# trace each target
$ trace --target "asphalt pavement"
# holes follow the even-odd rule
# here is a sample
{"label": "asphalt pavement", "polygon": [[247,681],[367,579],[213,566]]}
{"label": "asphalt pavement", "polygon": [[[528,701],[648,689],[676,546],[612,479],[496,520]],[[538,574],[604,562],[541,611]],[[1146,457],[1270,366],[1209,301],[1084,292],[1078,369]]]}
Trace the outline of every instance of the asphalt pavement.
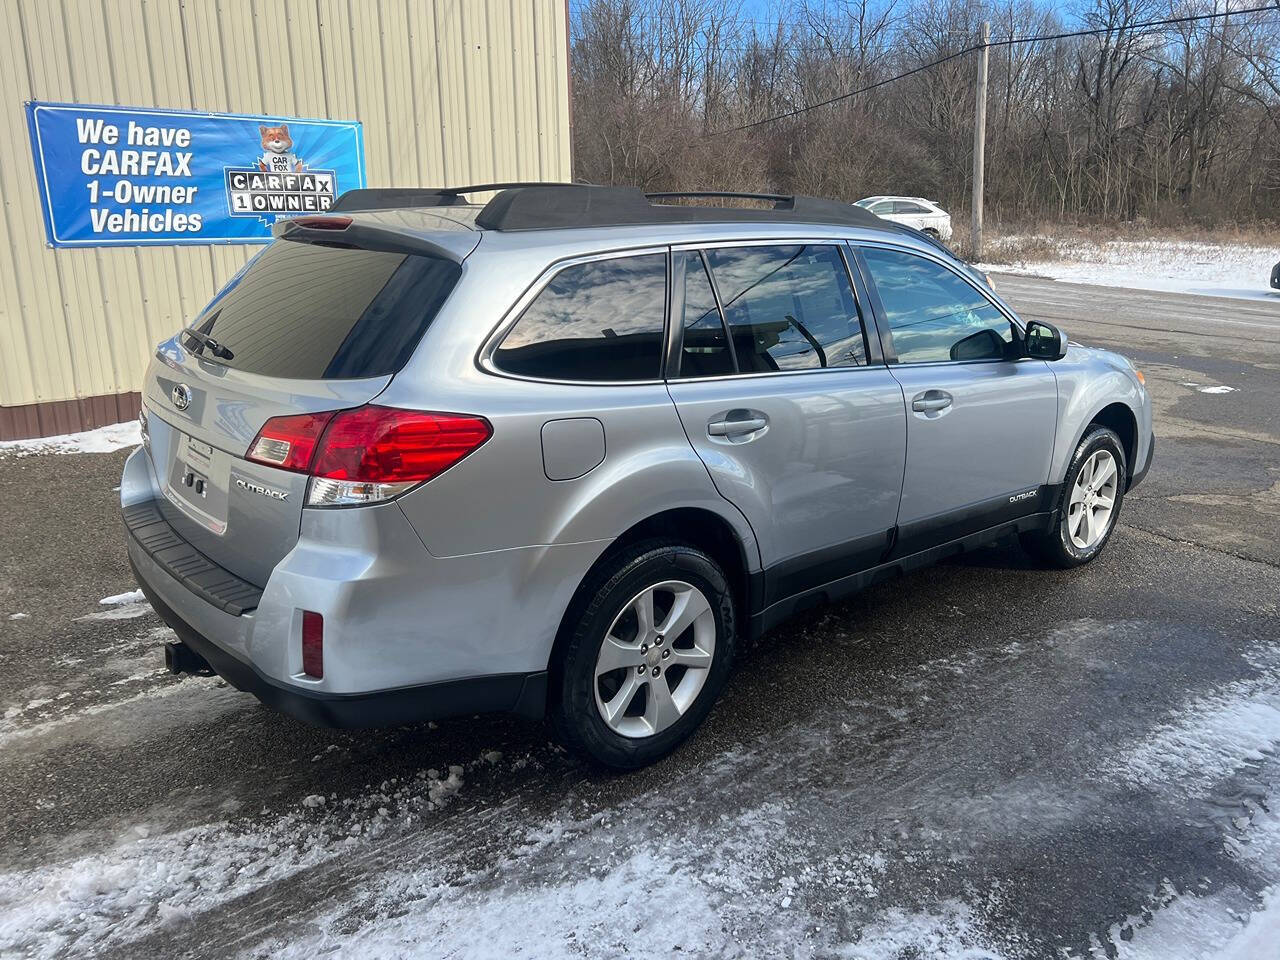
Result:
{"label": "asphalt pavement", "polygon": [[1155,404],[1158,458],[1146,482],[1125,501],[1119,529],[1100,560],[1076,572],[1038,570],[1013,543],[973,553],[798,618],[744,651],[722,703],[691,743],[653,768],[621,777],[586,769],[553,745],[540,723],[485,716],[378,732],[316,730],[267,709],[215,679],[173,679],[161,670],[166,629],[143,602],[99,603],[132,589],[113,492],[125,454],[0,457],[0,957],[360,956],[487,957],[1215,957],[1230,943],[1240,957],[1280,957],[1280,303],[1165,295],[996,275],[997,288],[1027,317],[1051,320],[1082,342],[1123,350],[1144,370]]}

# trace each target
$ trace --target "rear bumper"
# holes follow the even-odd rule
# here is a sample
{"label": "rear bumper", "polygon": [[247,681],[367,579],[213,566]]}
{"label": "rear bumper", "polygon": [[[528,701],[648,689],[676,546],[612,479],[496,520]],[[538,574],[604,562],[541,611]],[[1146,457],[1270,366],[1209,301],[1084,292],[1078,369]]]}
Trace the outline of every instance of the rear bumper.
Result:
{"label": "rear bumper", "polygon": [[[547,665],[564,607],[602,546],[594,543],[528,547],[451,557],[430,555],[396,502],[357,509],[304,511],[298,542],[259,585],[240,579],[186,541],[153,506],[160,495],[146,450],[138,450],[126,462],[120,490],[128,554],[140,586],[165,621],[226,680],[269,704],[311,722],[328,725],[371,727],[487,711],[542,712]],[[324,678],[306,676],[301,661],[302,612],[320,612],[324,625]]]}
{"label": "rear bumper", "polygon": [[166,604],[151,581],[140,570],[131,550],[130,562],[140,588],[161,619],[221,677],[237,689],[254,695],[263,703],[313,725],[344,728],[388,727],[473,713],[512,712],[539,719],[544,713],[547,684],[547,672],[482,676],[358,694],[338,694],[305,689],[273,679],[204,636]]}

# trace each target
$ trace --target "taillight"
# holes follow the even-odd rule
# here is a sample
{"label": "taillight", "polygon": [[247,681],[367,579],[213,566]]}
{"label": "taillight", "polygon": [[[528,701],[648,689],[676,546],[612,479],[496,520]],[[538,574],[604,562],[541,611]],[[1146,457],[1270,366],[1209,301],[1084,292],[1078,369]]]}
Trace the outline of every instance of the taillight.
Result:
{"label": "taillight", "polygon": [[446,471],[487,441],[493,432],[488,421],[481,417],[368,406],[343,411],[277,418],[267,421],[251,447],[247,459],[312,476],[306,501],[309,506],[347,505],[375,502],[393,497]]}
{"label": "taillight", "polygon": [[266,465],[296,472],[307,472],[323,431],[334,416],[333,411],[272,418],[265,423],[249,448],[246,458]]}

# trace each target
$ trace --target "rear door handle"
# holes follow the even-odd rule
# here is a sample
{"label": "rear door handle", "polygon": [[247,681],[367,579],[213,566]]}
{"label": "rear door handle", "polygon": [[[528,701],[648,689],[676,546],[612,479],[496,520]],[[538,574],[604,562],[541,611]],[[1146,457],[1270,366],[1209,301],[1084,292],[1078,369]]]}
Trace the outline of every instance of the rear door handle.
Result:
{"label": "rear door handle", "polygon": [[937,390],[928,390],[912,399],[912,409],[916,412],[936,412],[950,407],[953,402],[953,397],[943,391]]}
{"label": "rear door handle", "polygon": [[757,411],[741,410],[731,410],[722,418],[710,421],[707,426],[707,432],[709,437],[736,438],[755,433],[766,428],[769,419],[763,414]]}

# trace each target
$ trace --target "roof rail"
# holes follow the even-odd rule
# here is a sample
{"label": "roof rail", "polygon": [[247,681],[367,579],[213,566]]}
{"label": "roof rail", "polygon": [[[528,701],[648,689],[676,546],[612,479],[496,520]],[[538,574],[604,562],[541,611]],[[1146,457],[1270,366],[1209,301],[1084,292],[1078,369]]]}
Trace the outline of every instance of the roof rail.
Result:
{"label": "roof rail", "polygon": [[[570,184],[528,184],[504,189],[489,201],[474,219],[478,228],[505,231],[705,222],[773,222],[786,221],[843,225],[885,229],[887,222],[861,208],[834,200],[799,195],[763,194],[710,191],[676,192],[647,194],[635,187]],[[718,207],[668,204],[654,201],[678,198],[727,198],[772,201],[772,208]]]}
{"label": "roof rail", "polygon": [[330,212],[366,211],[423,207],[467,205],[468,201],[465,195],[470,193],[498,191],[517,188],[567,185],[554,182],[517,182],[500,183],[447,187],[415,188],[369,188],[349,190],[339,195],[329,209]]}

